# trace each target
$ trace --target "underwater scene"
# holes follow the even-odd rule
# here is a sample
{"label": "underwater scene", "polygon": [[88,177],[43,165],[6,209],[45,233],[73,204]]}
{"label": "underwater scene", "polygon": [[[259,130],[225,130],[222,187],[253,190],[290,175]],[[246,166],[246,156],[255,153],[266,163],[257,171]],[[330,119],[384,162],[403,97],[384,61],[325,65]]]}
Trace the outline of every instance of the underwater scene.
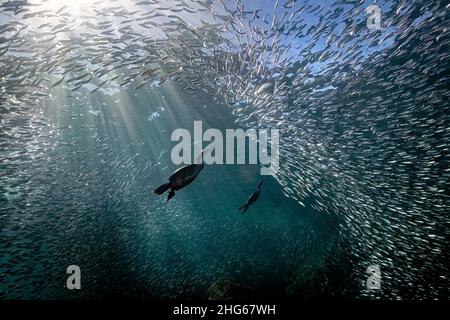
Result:
{"label": "underwater scene", "polygon": [[376,300],[448,300],[450,296],[449,270],[450,180],[450,4],[446,1],[366,0],[0,0],[0,300],[194,299],[205,300],[255,299],[371,301]]}

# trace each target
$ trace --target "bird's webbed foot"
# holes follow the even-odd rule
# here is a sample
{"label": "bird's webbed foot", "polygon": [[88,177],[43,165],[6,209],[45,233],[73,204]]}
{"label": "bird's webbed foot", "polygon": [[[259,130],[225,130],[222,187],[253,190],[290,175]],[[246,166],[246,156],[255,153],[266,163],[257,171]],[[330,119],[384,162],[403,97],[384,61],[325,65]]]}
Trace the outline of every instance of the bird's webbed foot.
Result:
{"label": "bird's webbed foot", "polygon": [[175,195],[175,191],[172,189],[171,188],[168,194],[168,197],[166,202],[167,202]]}

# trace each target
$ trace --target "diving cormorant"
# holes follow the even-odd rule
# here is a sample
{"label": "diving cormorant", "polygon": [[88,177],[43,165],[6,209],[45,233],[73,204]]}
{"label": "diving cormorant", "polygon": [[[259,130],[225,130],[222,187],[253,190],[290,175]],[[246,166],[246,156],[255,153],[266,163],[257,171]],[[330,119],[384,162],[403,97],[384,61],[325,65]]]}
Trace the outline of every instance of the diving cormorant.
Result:
{"label": "diving cormorant", "polygon": [[243,209],[243,210],[242,214],[246,212],[250,206],[251,205],[257,200],[261,192],[261,186],[263,182],[264,181],[260,181],[258,184],[258,190],[252,193],[248,199],[247,198],[247,202],[238,209],[239,210]]}
{"label": "diving cormorant", "polygon": [[166,202],[170,200],[175,194],[175,191],[179,190],[188,185],[195,179],[204,167],[203,158],[203,154],[206,150],[202,150],[201,155],[202,160],[200,164],[193,164],[184,166],[176,170],[169,178],[169,182],[162,185],[153,191],[160,196],[162,194],[169,189],[168,197]]}

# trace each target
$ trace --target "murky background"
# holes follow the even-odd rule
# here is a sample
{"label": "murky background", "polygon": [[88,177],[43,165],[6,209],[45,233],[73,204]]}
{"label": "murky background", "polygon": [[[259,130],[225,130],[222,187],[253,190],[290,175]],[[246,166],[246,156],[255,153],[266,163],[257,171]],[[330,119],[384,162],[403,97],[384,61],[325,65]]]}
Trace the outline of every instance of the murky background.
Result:
{"label": "murky background", "polygon": [[[449,5],[443,1],[144,1],[121,0],[77,1],[0,1],[0,299],[154,298],[283,297],[294,299],[449,299],[449,187],[450,183],[449,28]],[[178,128],[192,129],[194,120],[202,120],[204,128],[276,128],[280,130],[280,169],[275,177],[267,177],[259,200],[243,215],[237,210],[261,179],[258,165],[207,165],[196,180],[167,203],[152,192],[177,168],[170,160],[172,131]],[[66,267],[72,264],[81,266],[82,290],[66,290]],[[381,271],[381,289],[368,291],[366,268],[377,264]],[[369,28],[366,8],[374,3],[380,10],[380,29]]]}

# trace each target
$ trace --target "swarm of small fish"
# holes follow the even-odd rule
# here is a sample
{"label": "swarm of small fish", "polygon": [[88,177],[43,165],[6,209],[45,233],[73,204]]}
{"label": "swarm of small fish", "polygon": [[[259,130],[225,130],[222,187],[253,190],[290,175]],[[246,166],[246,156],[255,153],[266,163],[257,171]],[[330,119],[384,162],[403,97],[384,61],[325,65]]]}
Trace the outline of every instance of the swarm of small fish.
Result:
{"label": "swarm of small fish", "polygon": [[[27,161],[32,171],[33,157],[44,158],[55,149],[54,145],[35,142],[44,134],[51,136],[63,128],[51,128],[46,114],[29,112],[36,106],[55,96],[54,89],[63,87],[68,98],[79,99],[130,88],[139,93],[169,83],[192,97],[202,92],[215,97],[216,101],[231,108],[238,124],[245,128],[280,128],[280,170],[276,176],[286,195],[321,211],[339,215],[341,233],[351,244],[351,253],[356,259],[355,278],[363,281],[368,265],[379,265],[382,272],[381,289],[373,291],[361,284],[360,297],[377,297],[397,299],[448,298],[449,292],[450,127],[450,37],[448,33],[450,8],[444,1],[375,1],[381,8],[381,30],[368,29],[365,9],[370,1],[267,1],[260,8],[252,1],[174,1],[136,1],[100,0],[85,4],[77,17],[67,4],[50,9],[38,1],[10,1],[0,4],[0,136],[2,172],[0,182],[4,192],[27,188],[27,175],[22,172],[23,179],[13,179],[12,175],[19,175],[14,160]],[[122,163],[132,171],[131,159]],[[124,184],[133,184],[132,174]]]}

